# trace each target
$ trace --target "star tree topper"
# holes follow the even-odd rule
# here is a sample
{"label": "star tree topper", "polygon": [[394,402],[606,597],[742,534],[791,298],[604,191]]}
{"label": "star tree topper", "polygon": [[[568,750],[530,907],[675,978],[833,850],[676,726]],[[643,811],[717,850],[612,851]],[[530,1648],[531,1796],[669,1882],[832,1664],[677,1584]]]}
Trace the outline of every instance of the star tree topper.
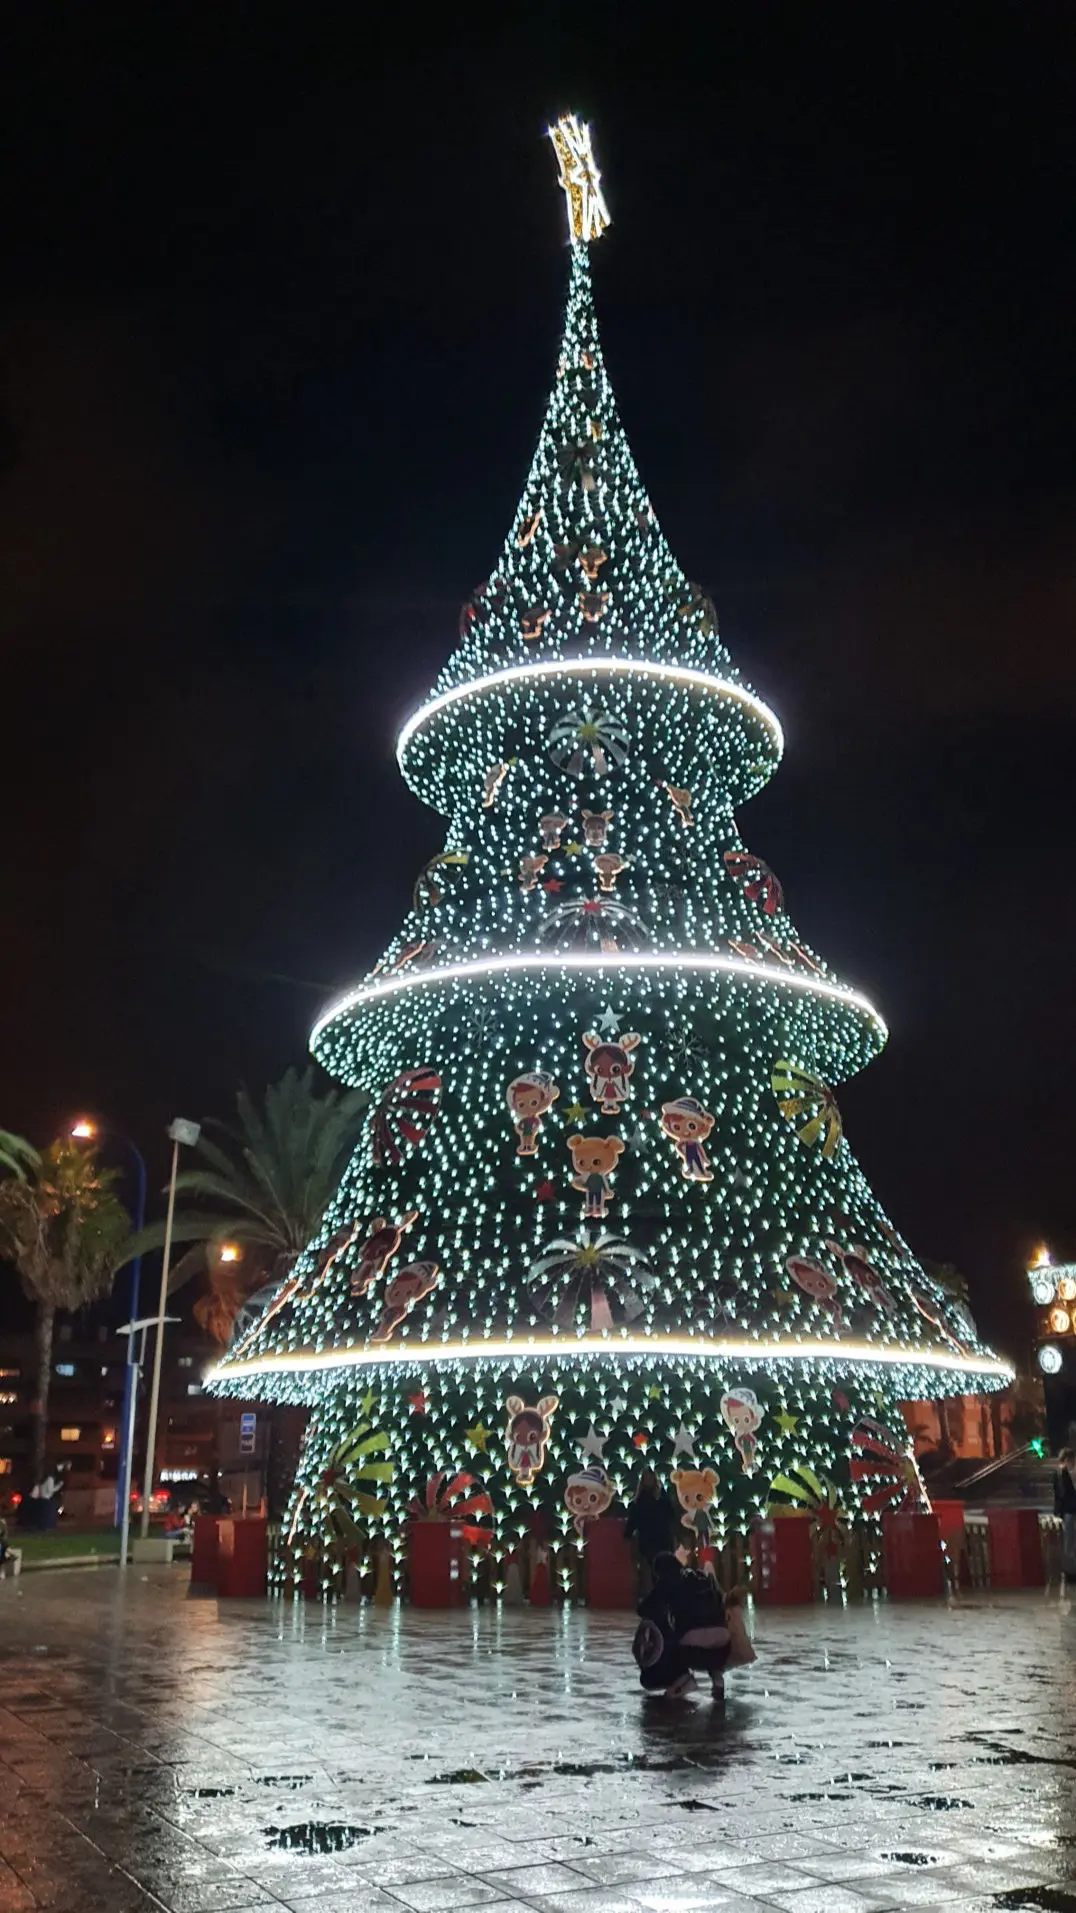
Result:
{"label": "star tree topper", "polygon": [[559,182],[566,195],[570,235],[573,241],[589,242],[599,237],[611,222],[601,189],[600,175],[593,155],[589,125],[578,120],[575,115],[563,115],[548,130],[558,160]]}

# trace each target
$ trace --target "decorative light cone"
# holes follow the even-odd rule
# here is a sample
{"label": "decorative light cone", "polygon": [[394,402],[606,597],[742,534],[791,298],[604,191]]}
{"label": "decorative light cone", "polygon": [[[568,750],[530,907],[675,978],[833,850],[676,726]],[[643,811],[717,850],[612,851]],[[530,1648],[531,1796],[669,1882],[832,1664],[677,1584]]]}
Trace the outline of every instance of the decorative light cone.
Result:
{"label": "decorative light cone", "polygon": [[[880,1052],[887,1031],[869,1001],[836,977],[793,925],[778,878],[741,840],[734,812],[770,778],[783,750],[778,719],[741,679],[722,644],[710,598],[684,575],[664,539],[627,444],[601,354],[587,251],[608,220],[586,128],[566,120],[554,132],[570,216],[570,281],[561,357],[527,484],[498,564],[461,608],[459,643],[429,699],[404,726],[397,755],[406,782],[449,821],[444,849],[415,883],[413,911],[370,976],[324,1012],[312,1034],[313,1053],[337,1078],[371,1091],[372,1120],[319,1233],[279,1292],[239,1334],[211,1379],[222,1392],[314,1407],[286,1531],[315,1546],[327,1470],[359,1427],[378,1433],[380,1528],[395,1542],[410,1504],[440,1472],[465,1470],[490,1497],[501,1551],[528,1532],[574,1534],[631,1487],[643,1458],[676,1484],[686,1540],[742,1528],[768,1501],[772,1479],[807,1467],[855,1521],[875,1512],[852,1465],[864,1419],[905,1450],[899,1401],[1001,1387],[1011,1371],[983,1346],[965,1305],[929,1277],[881,1210],[843,1135],[836,1086]],[[579,1517],[581,1456],[598,1454],[605,1485]]]}

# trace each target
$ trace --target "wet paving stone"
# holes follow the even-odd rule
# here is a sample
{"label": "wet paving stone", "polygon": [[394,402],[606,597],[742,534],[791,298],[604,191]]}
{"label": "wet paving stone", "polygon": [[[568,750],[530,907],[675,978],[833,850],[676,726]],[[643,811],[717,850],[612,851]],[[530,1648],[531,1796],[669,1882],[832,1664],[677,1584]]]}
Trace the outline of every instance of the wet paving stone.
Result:
{"label": "wet paving stone", "polygon": [[931,1907],[962,1913],[1076,1913],[1076,1615],[1054,1595],[1001,1596],[962,1607],[939,1604],[761,1612],[754,1618],[759,1661],[731,1678],[723,1712],[701,1692],[677,1704],[641,1695],[630,1656],[630,1616],[512,1609],[445,1613],[187,1601],[183,1573],[58,1575],[0,1586],[0,1913],[263,1913],[358,1913],[479,1906],[497,1913],[625,1913],[889,1913]]}

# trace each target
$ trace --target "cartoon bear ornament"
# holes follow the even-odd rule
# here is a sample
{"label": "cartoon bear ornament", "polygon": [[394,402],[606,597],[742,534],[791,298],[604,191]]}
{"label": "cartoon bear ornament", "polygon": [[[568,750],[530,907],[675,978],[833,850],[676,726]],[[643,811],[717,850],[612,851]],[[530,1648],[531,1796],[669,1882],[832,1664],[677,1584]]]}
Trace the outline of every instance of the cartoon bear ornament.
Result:
{"label": "cartoon bear ornament", "polygon": [[714,1469],[674,1469],[670,1474],[682,1511],[680,1523],[691,1530],[701,1544],[707,1543],[712,1533],[710,1510],[720,1478]]}
{"label": "cartoon bear ornament", "polygon": [[583,1214],[590,1221],[604,1218],[608,1201],[612,1199],[611,1179],[615,1172],[618,1160],[625,1146],[619,1137],[588,1137],[576,1134],[566,1139],[572,1155],[574,1173],[571,1186],[585,1194]]}

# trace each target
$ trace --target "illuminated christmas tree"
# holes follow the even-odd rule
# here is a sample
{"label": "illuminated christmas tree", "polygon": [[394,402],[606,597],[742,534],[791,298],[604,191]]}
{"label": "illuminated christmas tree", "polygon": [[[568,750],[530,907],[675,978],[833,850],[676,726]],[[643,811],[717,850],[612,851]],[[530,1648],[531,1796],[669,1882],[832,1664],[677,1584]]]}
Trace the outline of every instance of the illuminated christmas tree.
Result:
{"label": "illuminated christmas tree", "polygon": [[741,839],[735,814],[775,771],[784,742],[775,714],[744,684],[722,644],[708,594],[684,576],[662,535],[623,432],[598,340],[588,252],[609,222],[586,126],[565,118],[551,132],[570,215],[570,283],[560,359],[530,473],[500,560],[461,609],[458,644],[430,697],[402,729],[397,756],[407,784],[449,821],[444,849],[417,878],[411,915],[372,973],[317,1021],[312,1053],[338,1078],[372,1093],[372,1120],[318,1236],[269,1306],[228,1351],[213,1384],[234,1394],[310,1405],[313,1412],[286,1530],[298,1541],[358,1520],[396,1538],[412,1501],[435,1508],[445,1478],[491,1503],[498,1548],[511,1547],[541,1507],[556,1530],[579,1533],[633,1483],[643,1456],[676,1484],[687,1538],[742,1528],[769,1499],[811,1500],[852,1519],[915,1499],[898,1402],[1002,1386],[1010,1371],[983,1347],[966,1306],[927,1275],[874,1198],[845,1141],[834,1087],[879,1053],[887,1031],[868,1001],[839,980],[793,925],[778,877]]}

